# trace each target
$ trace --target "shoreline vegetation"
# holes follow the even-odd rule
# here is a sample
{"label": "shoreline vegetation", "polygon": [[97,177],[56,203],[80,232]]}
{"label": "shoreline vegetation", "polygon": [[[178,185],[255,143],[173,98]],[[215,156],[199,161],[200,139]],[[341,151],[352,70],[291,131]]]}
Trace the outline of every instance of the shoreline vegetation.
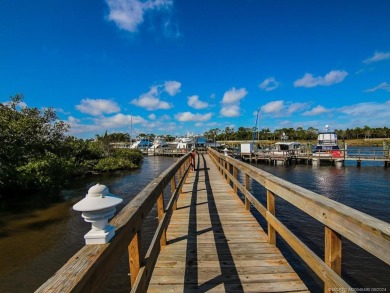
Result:
{"label": "shoreline vegetation", "polygon": [[42,110],[26,107],[22,101],[22,95],[15,95],[8,104],[0,104],[0,201],[31,196],[35,193],[45,191],[46,197],[56,197],[69,180],[77,176],[94,173],[107,172],[115,170],[126,170],[138,168],[142,162],[143,156],[139,150],[125,149],[113,149],[110,144],[118,139],[117,135],[111,134],[98,135],[93,139],[85,140],[65,135],[69,128],[67,124],[59,120],[54,110],[50,108]]}
{"label": "shoreline vegetation", "polygon": [[[68,124],[59,120],[53,108],[41,109],[27,107],[23,101],[23,96],[18,94],[11,98],[10,103],[0,104],[0,201],[12,197],[13,199],[30,195],[35,192],[47,191],[47,197],[53,196],[66,185],[67,181],[77,176],[119,170],[127,170],[139,168],[144,156],[138,149],[118,149],[113,147],[113,143],[124,142],[129,142],[131,139],[128,133],[116,133],[100,135],[96,135],[94,139],[81,139],[66,135],[70,128]],[[210,141],[216,141],[230,145],[239,145],[241,141],[251,142],[256,137],[255,143],[265,146],[270,145],[283,138],[289,140],[304,142],[316,145],[317,129],[310,127],[305,131],[302,127],[277,129],[273,133],[268,129],[260,129],[239,127],[236,132],[233,128],[226,127],[224,130],[212,129],[202,134]],[[384,139],[389,142],[390,132],[389,128],[371,128],[367,126],[358,129],[336,130],[340,144],[344,141],[350,146],[382,146]],[[155,134],[139,134],[152,140]],[[167,141],[172,141],[176,138],[166,134]]]}

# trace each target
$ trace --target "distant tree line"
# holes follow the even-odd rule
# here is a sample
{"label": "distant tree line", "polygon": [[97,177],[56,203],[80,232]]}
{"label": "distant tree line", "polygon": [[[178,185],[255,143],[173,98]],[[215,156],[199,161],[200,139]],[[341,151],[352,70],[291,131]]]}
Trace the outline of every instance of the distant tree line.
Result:
{"label": "distant tree line", "polygon": [[109,143],[118,139],[116,134],[98,136],[93,140],[85,140],[66,135],[70,125],[58,120],[55,110],[50,108],[41,111],[36,108],[24,107],[21,95],[15,95],[8,104],[0,104],[0,198],[17,193],[28,191],[59,189],[73,176],[94,172],[136,168],[142,162],[142,155],[138,150],[122,149],[113,149]]}
{"label": "distant tree line", "polygon": [[[317,137],[318,131],[323,129],[318,129],[311,127],[304,129],[301,127],[295,128],[283,128],[272,131],[268,128],[259,129],[249,128],[239,127],[236,132],[233,128],[227,127],[222,130],[218,128],[212,129],[204,133],[204,136],[212,140],[222,141],[227,140],[250,140],[254,139],[265,140],[281,140],[284,138],[291,140],[315,140]],[[346,130],[335,129],[336,134],[338,135],[339,139],[358,139],[381,138],[390,138],[390,130],[388,127],[378,128],[371,128],[367,126],[362,127],[364,128],[358,127],[351,129],[347,128]]]}

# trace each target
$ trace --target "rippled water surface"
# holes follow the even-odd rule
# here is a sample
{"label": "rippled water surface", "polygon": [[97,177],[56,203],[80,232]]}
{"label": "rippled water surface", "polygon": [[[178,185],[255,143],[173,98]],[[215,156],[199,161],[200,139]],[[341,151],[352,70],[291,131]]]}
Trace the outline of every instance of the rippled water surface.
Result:
{"label": "rippled water surface", "polygon": [[[176,159],[161,157],[145,157],[142,168],[138,170],[92,176],[76,180],[61,194],[68,200],[62,203],[54,204],[46,208],[1,215],[0,226],[0,292],[32,292],[51,276],[76,252],[84,245],[83,235],[90,229],[90,225],[84,222],[79,212],[72,211],[72,206],[85,195],[90,185],[97,182],[107,185],[112,193],[124,198],[124,202],[118,209],[124,206],[152,180],[171,165]],[[364,165],[359,169],[352,163],[345,167],[339,168],[328,166],[313,167],[308,165],[274,166],[259,164],[254,166],[284,179],[385,221],[390,222],[389,204],[390,200],[390,169],[386,169],[379,165],[370,166]],[[343,238],[343,276],[350,285],[357,288],[385,287],[390,291],[390,267],[377,260]],[[314,251],[323,258],[324,226],[280,199],[276,199],[276,210],[278,217]],[[281,239],[277,239],[281,249],[313,293],[322,291],[321,283]],[[129,292],[128,266],[126,256],[121,261],[119,268],[113,273],[105,292]],[[152,216],[147,219],[143,234],[144,242],[152,237],[152,226],[156,224],[156,217]],[[264,202],[265,190],[253,182],[251,188],[260,200]],[[266,228],[261,217],[257,216],[262,226]]]}
{"label": "rippled water surface", "polygon": [[[383,164],[367,163],[358,169],[355,162],[350,162],[344,167],[324,166],[314,167],[310,165],[272,166],[264,164],[253,164],[257,167],[267,172],[346,205],[386,222],[390,222],[390,169],[383,168]],[[342,276],[353,288],[369,288],[376,287],[390,289],[390,267],[344,238],[343,240]],[[298,210],[280,198],[276,198],[276,214],[300,239],[323,259],[324,237],[324,226],[320,223]],[[282,240],[278,239],[283,254],[293,263],[295,268],[313,292],[321,290],[322,282],[309,270]],[[256,183],[252,183],[252,189],[260,200],[265,204],[265,190]],[[259,216],[259,221],[266,230],[265,223]]]}

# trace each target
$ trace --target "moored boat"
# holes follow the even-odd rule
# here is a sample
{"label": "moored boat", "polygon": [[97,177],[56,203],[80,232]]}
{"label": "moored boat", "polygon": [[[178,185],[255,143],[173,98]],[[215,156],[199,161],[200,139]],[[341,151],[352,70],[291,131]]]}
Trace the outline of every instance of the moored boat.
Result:
{"label": "moored boat", "polygon": [[326,125],[324,129],[318,132],[317,144],[313,152],[312,157],[312,161],[313,165],[317,165],[321,161],[329,161],[334,162],[338,165],[342,165],[344,160],[343,157],[343,153],[338,144],[338,139],[337,134]]}
{"label": "moored boat", "polygon": [[143,150],[149,148],[152,144],[149,139],[145,138],[138,138],[130,147],[130,149],[139,149]]}
{"label": "moored boat", "polygon": [[169,147],[168,143],[167,143],[165,138],[161,137],[156,137],[153,142],[152,146],[148,148],[148,153],[149,155],[153,155],[157,153],[159,153],[165,149]]}
{"label": "moored boat", "polygon": [[342,154],[338,144],[338,140],[337,135],[334,131],[330,130],[328,125],[326,125],[324,130],[318,132],[317,144],[313,152],[313,155],[322,156],[330,156],[334,158],[340,158]]}

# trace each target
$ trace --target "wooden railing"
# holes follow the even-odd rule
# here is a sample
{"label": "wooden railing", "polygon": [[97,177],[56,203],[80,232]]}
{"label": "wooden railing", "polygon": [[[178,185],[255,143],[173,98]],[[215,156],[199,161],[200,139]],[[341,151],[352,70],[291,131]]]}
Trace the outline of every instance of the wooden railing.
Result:
{"label": "wooden railing", "polygon": [[[101,291],[110,275],[127,249],[129,257],[131,292],[146,292],[151,275],[161,247],[167,244],[165,233],[170,215],[176,208],[176,202],[182,186],[189,171],[190,162],[188,154],[181,158],[173,165],[150,183],[128,204],[113,218],[110,224],[116,227],[115,236],[109,243],[100,245],[86,245],[73,256],[67,263],[35,292],[92,292]],[[158,226],[144,258],[140,253],[141,249],[140,234],[141,225],[155,205],[157,205],[158,221]],[[171,196],[168,204],[164,208],[164,200],[163,191],[170,183],[171,189]]]}
{"label": "wooden railing", "polygon": [[357,149],[346,149],[348,150],[344,150],[346,155],[346,157],[353,159],[362,160],[366,159],[369,160],[378,160],[389,159],[390,157],[390,151],[388,150],[374,149],[363,149],[365,150]]}
{"label": "wooden railing", "polygon": [[[386,263],[390,265],[390,224],[363,213],[279,178],[252,166],[209,149],[209,153],[223,175],[233,186],[235,193],[239,190],[245,198],[245,206],[248,211],[251,205],[264,217],[268,224],[268,237],[270,243],[276,244],[276,234],[277,232],[308,265],[324,283],[324,292],[338,291],[349,292],[356,292],[341,277],[342,243],[341,236],[345,237]],[[281,222],[275,215],[275,196],[282,198],[324,225],[325,243],[325,260],[323,261]],[[266,189],[267,207],[263,206],[249,190],[250,178],[256,181]],[[245,182],[241,183],[237,178],[238,170],[244,175]]]}

